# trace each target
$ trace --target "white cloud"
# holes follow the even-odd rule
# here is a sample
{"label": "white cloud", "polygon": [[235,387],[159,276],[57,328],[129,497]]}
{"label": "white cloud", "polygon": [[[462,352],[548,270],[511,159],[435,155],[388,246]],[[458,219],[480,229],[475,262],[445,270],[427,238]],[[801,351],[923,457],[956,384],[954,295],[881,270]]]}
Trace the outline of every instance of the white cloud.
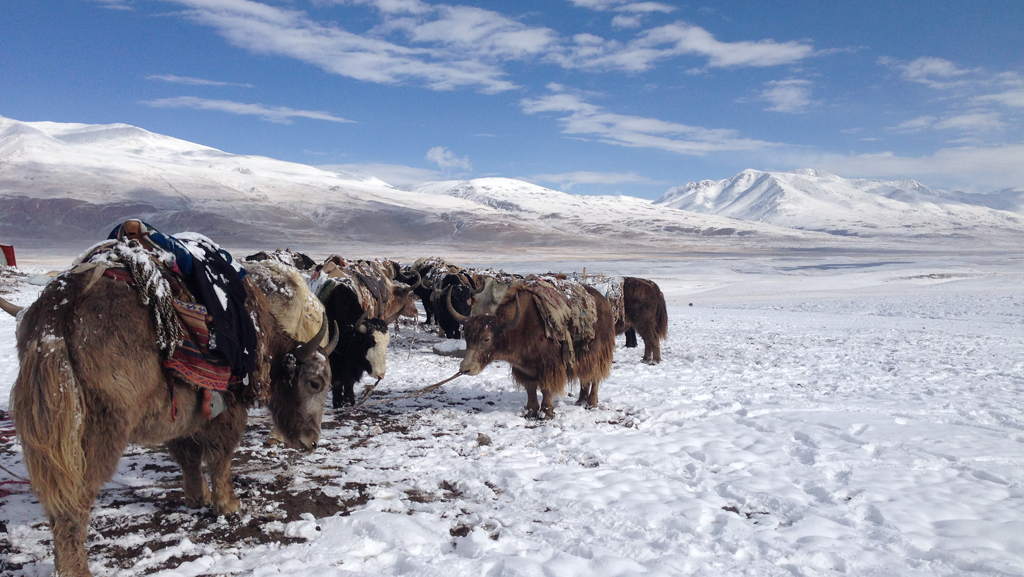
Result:
{"label": "white cloud", "polygon": [[978,72],[978,70],[962,69],[952,62],[944,59],[932,57],[920,57],[909,62],[905,62],[886,57],[879,58],[879,63],[900,71],[904,79],[913,82],[923,84],[936,89],[946,89],[966,85],[970,83],[966,77]]}
{"label": "white cloud", "polygon": [[574,5],[578,7],[591,9],[601,11],[607,11],[612,10],[634,12],[654,12],[671,13],[677,9],[673,6],[658,2],[653,2],[647,1],[637,2],[630,0],[568,0]]}
{"label": "white cloud", "polygon": [[399,165],[375,163],[367,163],[361,164],[354,163],[350,164],[342,164],[320,165],[316,167],[330,172],[351,173],[378,178],[395,187],[405,187],[422,183],[441,180],[445,177],[441,172],[433,170]]}
{"label": "white cloud", "polygon": [[231,44],[257,54],[269,54],[294,58],[320,68],[329,73],[375,83],[390,84],[407,81],[419,81],[436,90],[448,90],[463,87],[475,88],[485,93],[494,93],[515,88],[514,84],[504,79],[505,73],[498,67],[482,62],[479,58],[447,50],[406,47],[383,40],[351,33],[334,23],[320,23],[312,20],[303,12],[246,0],[171,0],[188,7],[184,15],[195,22],[213,28]]}
{"label": "white cloud", "polygon": [[224,100],[214,100],[191,97],[176,97],[146,101],[141,103],[155,108],[185,108],[225,112],[238,115],[254,115],[271,122],[286,124],[290,124],[293,118],[304,118],[342,123],[352,123],[353,121],[334,116],[326,112],[298,110],[286,107],[267,107],[261,104],[242,103]]}
{"label": "white cloud", "polygon": [[87,0],[91,2],[102,5],[103,8],[128,11],[134,9],[130,4],[129,0]]}
{"label": "white cloud", "polygon": [[919,132],[926,129],[945,130],[957,130],[963,132],[984,132],[1000,130],[1006,127],[1006,123],[1002,121],[999,113],[982,111],[950,116],[940,119],[933,116],[921,116],[901,123],[887,129],[899,132]]}
{"label": "white cloud", "polygon": [[939,120],[935,117],[926,115],[909,120],[903,122],[893,127],[887,127],[888,130],[892,130],[900,132],[917,132],[932,127]]}
{"label": "white cloud", "polygon": [[789,80],[773,81],[766,83],[767,88],[761,92],[761,98],[773,105],[765,110],[789,113],[801,113],[818,103],[810,98],[812,82],[800,79],[787,79]]}
{"label": "white cloud", "polygon": [[619,14],[614,17],[611,22],[612,26],[618,28],[638,28],[642,26],[642,17],[639,15],[631,15]]}
{"label": "white cloud", "polygon": [[[943,148],[930,155],[918,157],[903,157],[890,152],[857,155],[817,154],[794,151],[789,156],[792,166],[815,166],[834,173],[849,176],[880,178],[905,178],[910,177],[923,182],[933,182],[935,186],[972,192],[985,192],[1002,188],[1024,186],[1024,144],[1009,144],[1000,146]],[[781,157],[773,154],[773,163]]]}
{"label": "white cloud", "polygon": [[622,12],[651,13],[655,12],[664,13],[669,13],[674,12],[676,8],[667,4],[656,2],[631,2],[620,5],[614,8],[614,10]]}
{"label": "white cloud", "polygon": [[530,177],[533,181],[552,183],[559,183],[561,190],[567,191],[579,184],[600,184],[604,185],[627,184],[669,184],[668,182],[655,180],[632,173],[611,173],[580,171],[556,174],[540,174]]}
{"label": "white cloud", "polygon": [[165,82],[199,86],[240,87],[253,88],[252,84],[217,81],[188,77],[183,77],[172,75],[151,75],[144,77],[148,80],[156,80]]}
{"label": "white cloud", "polygon": [[[562,126],[562,133],[594,139],[604,143],[627,147],[652,148],[690,155],[702,155],[716,151],[754,150],[774,145],[772,143],[740,137],[735,130],[702,128],[654,119],[610,113],[600,107],[583,101],[579,96],[563,92],[558,92],[536,99],[523,99],[520,105],[526,114],[550,112],[562,114],[558,121]],[[549,85],[549,89],[558,90],[559,86]]]}
{"label": "white cloud", "polygon": [[468,157],[459,158],[453,152],[442,146],[437,146],[430,149],[427,153],[425,158],[430,161],[436,164],[441,168],[447,170],[458,168],[468,171],[473,170]]}
{"label": "white cloud", "polygon": [[973,100],[978,103],[989,102],[993,102],[1015,107],[1024,107],[1024,89],[1019,90],[1012,90],[996,94],[992,94],[975,97]]}
{"label": "white cloud", "polygon": [[583,34],[573,37],[574,45],[568,47],[567,52],[553,55],[551,59],[568,68],[601,69],[617,69],[633,72],[641,72],[649,69],[658,61],[685,55],[696,55],[708,58],[707,66],[714,68],[726,68],[746,66],[763,67],[795,63],[814,54],[813,46],[793,41],[778,43],[773,40],[721,42],[703,28],[682,22],[675,23],[644,31],[628,43],[604,40],[589,34]]}
{"label": "white cloud", "polygon": [[968,132],[983,132],[1005,128],[1006,124],[1000,119],[999,113],[989,112],[975,112],[946,118],[934,124],[933,128],[938,129],[947,129],[958,130]]}
{"label": "white cloud", "polygon": [[557,32],[547,28],[530,27],[496,12],[468,6],[452,6],[440,5],[429,13],[421,14],[420,18],[406,17],[388,21],[380,30],[387,31],[400,30],[406,33],[413,42],[442,44],[479,57],[484,56],[496,58],[519,59],[548,52],[560,42]]}

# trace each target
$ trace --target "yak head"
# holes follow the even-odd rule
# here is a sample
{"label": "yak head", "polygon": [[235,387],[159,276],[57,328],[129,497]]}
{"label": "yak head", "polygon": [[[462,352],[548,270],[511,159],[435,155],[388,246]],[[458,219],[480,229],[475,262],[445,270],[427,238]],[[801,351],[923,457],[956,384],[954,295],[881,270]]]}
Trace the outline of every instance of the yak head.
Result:
{"label": "yak head", "polygon": [[294,342],[291,352],[285,355],[284,366],[273,387],[268,405],[277,429],[289,446],[312,451],[319,443],[321,432],[321,421],[331,381],[331,370],[328,358],[338,343],[339,333],[336,323],[332,323],[332,338],[326,346],[320,346],[329,325],[325,314],[319,333],[306,343]]}
{"label": "yak head", "polygon": [[356,333],[354,342],[353,349],[366,351],[364,358],[353,360],[358,366],[373,378],[382,380],[386,373],[386,353],[390,338],[390,334],[388,330],[388,325],[396,320],[399,312],[388,319],[368,319],[365,312],[353,326]]}
{"label": "yak head", "polygon": [[479,374],[494,358],[498,343],[504,336],[506,332],[517,327],[521,319],[521,309],[518,294],[515,295],[515,313],[509,321],[500,321],[498,315],[502,310],[497,311],[495,315],[482,315],[468,318],[465,322],[463,329],[467,347],[465,356],[460,366],[461,373],[471,375]]}

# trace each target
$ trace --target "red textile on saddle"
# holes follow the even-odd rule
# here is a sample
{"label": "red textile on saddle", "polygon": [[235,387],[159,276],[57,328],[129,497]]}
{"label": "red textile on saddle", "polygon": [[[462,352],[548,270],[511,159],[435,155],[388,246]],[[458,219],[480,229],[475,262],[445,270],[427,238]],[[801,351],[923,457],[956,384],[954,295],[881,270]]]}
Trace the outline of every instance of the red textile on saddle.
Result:
{"label": "red textile on saddle", "polygon": [[[228,361],[220,354],[210,350],[210,325],[212,318],[203,305],[174,299],[173,305],[177,314],[177,319],[185,335],[183,342],[176,348],[171,356],[161,363],[170,376],[199,390],[207,390],[224,392],[241,383],[240,379],[232,374]],[[124,269],[112,268],[104,271],[105,276],[133,285],[130,273]],[[176,294],[180,287],[176,280],[169,275],[164,275]]]}

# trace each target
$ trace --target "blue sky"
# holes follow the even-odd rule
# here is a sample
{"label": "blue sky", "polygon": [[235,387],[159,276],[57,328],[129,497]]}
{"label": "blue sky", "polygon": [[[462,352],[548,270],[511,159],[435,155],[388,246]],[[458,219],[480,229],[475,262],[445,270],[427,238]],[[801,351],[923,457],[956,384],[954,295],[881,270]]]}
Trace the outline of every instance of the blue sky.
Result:
{"label": "blue sky", "polygon": [[398,185],[423,180],[506,176],[581,194],[628,194],[649,198],[691,180],[726,178],[746,168],[774,170],[817,167],[846,177],[913,178],[933,187],[982,192],[1024,183],[1024,1],[666,2],[607,0],[428,1],[424,0],[38,0],[4,2],[0,22],[0,115],[19,120],[127,124],[240,154],[256,154],[297,162],[361,169]]}

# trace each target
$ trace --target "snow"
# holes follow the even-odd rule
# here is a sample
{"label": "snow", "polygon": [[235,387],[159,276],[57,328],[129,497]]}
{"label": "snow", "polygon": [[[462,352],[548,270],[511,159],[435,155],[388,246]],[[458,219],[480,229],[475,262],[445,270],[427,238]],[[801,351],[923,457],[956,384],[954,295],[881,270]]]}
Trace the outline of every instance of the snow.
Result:
{"label": "snow", "polygon": [[767,172],[749,169],[725,180],[692,182],[670,190],[654,204],[697,213],[712,214],[806,230],[814,230],[852,236],[896,236],[904,239],[915,236],[993,236],[996,231],[1015,236],[1024,232],[1024,191],[1011,189],[985,194],[975,194],[934,190],[911,179],[892,181],[844,178],[820,170],[802,169],[785,172]]}
{"label": "snow", "polygon": [[[266,515],[258,494],[279,478],[289,494],[320,491],[330,499],[354,503],[339,515],[288,514],[262,526],[277,542],[238,546],[188,532],[198,513],[175,504],[161,535],[121,530],[174,490],[179,475],[162,452],[133,448],[95,507],[91,532],[92,568],[97,575],[425,575],[572,575],[604,577],[635,575],[1022,575],[1024,571],[1024,262],[1018,255],[925,255],[892,251],[884,254],[784,256],[741,255],[630,261],[510,261],[485,264],[520,273],[589,268],[591,274],[642,276],[657,281],[669,300],[670,330],[659,366],[642,364],[642,348],[626,349],[620,336],[611,378],[600,386],[600,406],[588,411],[562,398],[553,421],[527,421],[521,416],[526,394],[513,387],[507,365],[497,362],[475,377],[461,376],[433,394],[351,413],[327,411],[320,450],[308,456],[264,445],[266,413],[256,411],[242,449],[265,460],[236,465],[236,476],[245,481],[242,516]],[[397,395],[449,377],[460,361],[430,352],[438,338],[405,328],[390,341],[388,375],[374,393]],[[16,575],[48,574],[53,564],[42,511],[30,495],[17,489],[0,503]],[[0,328],[0,409],[15,378],[14,319],[2,314]],[[5,298],[24,306],[40,289],[20,282]],[[0,464],[24,476],[17,445],[0,453]],[[145,544],[126,566],[114,565],[107,553]],[[209,520],[231,526],[240,520]]]}
{"label": "snow", "polygon": [[[662,250],[690,250],[696,246],[722,246],[722,236],[745,248],[768,246],[798,238],[829,247],[838,241],[830,235],[717,216],[669,209],[629,196],[581,197],[512,179],[494,178],[421,184],[412,190],[398,189],[376,178],[254,156],[237,155],[121,124],[97,125],[26,122],[0,117],[0,205],[13,213],[36,215],[62,231],[62,240],[84,248],[122,218],[141,218],[161,230],[180,230],[184,222],[217,239],[231,239],[235,246],[257,247],[315,245],[323,247],[356,241],[379,243],[383,239],[404,247],[410,242],[450,244],[454,241],[482,246],[564,246],[611,241],[621,248],[658,246]],[[7,238],[38,239],[41,234],[29,218],[0,226]]]}

